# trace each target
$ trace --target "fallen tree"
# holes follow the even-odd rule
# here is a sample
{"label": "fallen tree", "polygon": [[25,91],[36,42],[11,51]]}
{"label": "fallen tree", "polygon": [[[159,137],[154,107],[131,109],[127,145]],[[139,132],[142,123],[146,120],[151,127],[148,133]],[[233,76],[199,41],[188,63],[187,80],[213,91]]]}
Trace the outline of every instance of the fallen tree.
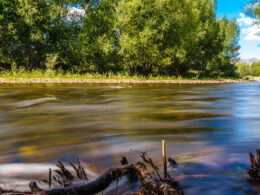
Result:
{"label": "fallen tree", "polygon": [[[102,175],[92,182],[88,182],[88,178],[86,173],[81,165],[79,159],[76,164],[69,163],[73,169],[74,174],[66,168],[63,163],[59,162],[57,164],[58,169],[53,171],[51,169],[49,172],[49,176],[48,180],[43,181],[48,184],[50,189],[46,190],[42,189],[38,186],[36,182],[31,182],[29,185],[31,192],[21,192],[11,191],[1,189],[1,194],[19,194],[23,195],[27,194],[48,195],[84,195],[88,194],[89,195],[98,193],[103,191],[114,181],[118,182],[119,179],[125,176],[129,178],[134,177],[140,181],[140,189],[136,192],[132,192],[132,195],[177,195],[183,195],[182,190],[178,182],[171,178],[169,174],[162,178],[159,173],[159,169],[148,156],[146,153],[142,153],[140,156],[142,160],[134,164],[129,164],[125,157],[122,158],[121,163],[121,167],[108,170]],[[175,161],[169,158],[169,162],[171,165],[175,165]],[[52,188],[52,186],[58,184],[61,186],[58,188]],[[51,175],[54,171],[55,175]]]}
{"label": "fallen tree", "polygon": [[[21,192],[13,190],[5,190],[0,188],[0,194],[25,195],[29,195],[33,194],[38,195],[81,195],[86,194],[90,195],[102,192],[108,188],[113,182],[117,182],[123,177],[127,177],[130,182],[133,181],[139,180],[140,184],[139,190],[130,194],[133,195],[183,195],[183,191],[178,182],[167,173],[166,156],[163,144],[163,176],[160,175],[159,168],[154,164],[152,159],[145,153],[140,153],[141,161],[134,164],[129,164],[127,159],[124,156],[121,161],[121,166],[117,168],[107,170],[105,173],[93,181],[89,182],[87,174],[78,159],[76,164],[69,163],[72,169],[68,169],[62,162],[57,162],[57,170],[49,170],[49,178],[43,181],[49,185],[49,189],[41,189],[36,182],[30,182],[29,185],[30,191],[26,192]],[[249,176],[254,180],[260,181],[260,150],[256,150],[256,156],[250,152],[249,157],[251,163],[251,167],[248,171]],[[177,162],[169,157],[168,161],[169,165],[175,167]]]}

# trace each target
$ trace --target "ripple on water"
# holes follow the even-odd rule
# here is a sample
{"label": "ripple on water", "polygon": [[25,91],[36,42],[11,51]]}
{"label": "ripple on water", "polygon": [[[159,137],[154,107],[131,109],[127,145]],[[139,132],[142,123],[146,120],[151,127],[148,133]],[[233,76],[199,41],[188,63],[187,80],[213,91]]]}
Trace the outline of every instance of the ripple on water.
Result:
{"label": "ripple on water", "polygon": [[43,97],[45,98],[40,98],[27,100],[21,101],[11,104],[11,106],[17,107],[19,108],[23,108],[30,107],[41,104],[48,102],[56,101],[58,99],[55,97]]}

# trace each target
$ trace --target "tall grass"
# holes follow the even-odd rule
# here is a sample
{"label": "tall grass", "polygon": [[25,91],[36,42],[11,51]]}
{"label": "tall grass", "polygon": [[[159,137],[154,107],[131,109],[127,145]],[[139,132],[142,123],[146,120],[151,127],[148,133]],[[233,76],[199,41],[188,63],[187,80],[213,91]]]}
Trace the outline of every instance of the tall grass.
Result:
{"label": "tall grass", "polygon": [[119,73],[115,74],[111,72],[106,74],[90,73],[81,74],[77,73],[73,73],[69,71],[65,71],[61,69],[50,71],[45,71],[41,69],[34,69],[30,71],[26,70],[22,67],[16,68],[18,67],[14,64],[10,70],[6,70],[0,71],[0,80],[8,82],[9,81],[25,81],[35,80],[44,82],[48,80],[49,81],[54,80],[52,81],[57,81],[61,82],[66,81],[73,81],[102,80],[112,80],[123,81],[127,80],[132,81],[150,81],[148,80],[157,81],[195,81],[210,81],[215,80],[219,81],[224,80],[238,80],[236,79],[214,77],[216,78],[209,77],[211,78],[202,78],[198,79],[197,77],[192,77],[184,78],[186,77],[163,76],[155,76],[151,75],[147,76],[143,76],[137,75],[131,76],[126,73]]}

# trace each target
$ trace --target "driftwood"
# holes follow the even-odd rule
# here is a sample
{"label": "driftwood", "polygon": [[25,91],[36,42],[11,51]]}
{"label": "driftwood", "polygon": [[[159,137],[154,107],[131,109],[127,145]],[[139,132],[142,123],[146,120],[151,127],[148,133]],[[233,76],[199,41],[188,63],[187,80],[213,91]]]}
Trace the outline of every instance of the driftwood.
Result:
{"label": "driftwood", "polygon": [[250,152],[249,156],[251,164],[251,168],[248,171],[249,176],[254,179],[259,180],[260,180],[260,151],[258,148],[256,151],[257,158],[255,158],[255,156]]}
{"label": "driftwood", "polygon": [[[65,195],[69,194],[74,195],[93,194],[104,191],[112,182],[116,181],[120,178],[124,176],[129,176],[134,177],[134,176],[138,178],[141,184],[140,191],[131,193],[134,195],[151,194],[161,195],[159,194],[164,194],[179,195],[183,194],[178,182],[169,177],[164,179],[161,178],[158,172],[159,169],[154,164],[151,158],[149,158],[144,152],[141,156],[143,162],[139,162],[135,164],[131,164],[129,165],[127,160],[124,156],[121,161],[122,167],[108,170],[108,171],[94,181],[86,184],[79,185],[48,190],[44,191],[45,190],[39,190],[36,194],[45,195]],[[151,174],[148,170],[147,165],[151,166],[152,170],[154,170],[156,174],[155,175],[153,171]],[[60,176],[62,173],[58,172]],[[72,176],[70,180],[73,180]],[[67,180],[69,178],[66,176]],[[61,169],[63,166],[60,166]],[[62,174],[67,175],[69,174]]]}
{"label": "driftwood", "polygon": [[4,191],[3,188],[0,194],[8,193],[6,194],[19,194],[23,195],[27,194],[48,195],[83,195],[87,194],[89,195],[98,193],[103,191],[114,181],[119,182],[117,181],[125,175],[130,181],[134,178],[139,179],[141,186],[139,191],[131,193],[134,195],[183,195],[182,190],[178,182],[173,179],[167,174],[166,178],[162,178],[159,173],[159,169],[148,156],[145,152],[140,155],[142,162],[138,162],[135,164],[129,164],[127,159],[124,156],[121,161],[122,166],[120,168],[110,169],[103,174],[94,181],[88,183],[88,177],[80,163],[79,159],[76,165],[70,163],[75,173],[73,174],[59,161],[57,165],[58,169],[53,171],[56,175],[52,175],[52,171],[53,170],[49,170],[49,179],[44,181],[51,187],[59,185],[60,187],[47,190],[42,189],[38,186],[36,182],[31,182],[29,185],[31,192],[26,192]]}
{"label": "driftwood", "polygon": [[[43,181],[49,185],[50,190],[41,189],[36,182],[30,182],[29,186],[31,190],[30,192],[21,192],[13,190],[5,190],[0,188],[0,194],[25,195],[29,195],[33,194],[38,195],[83,195],[87,194],[89,195],[98,193],[103,191],[114,181],[118,182],[119,179],[125,176],[131,181],[139,180],[141,185],[139,190],[136,192],[132,192],[131,195],[183,195],[183,192],[178,182],[173,179],[167,172],[166,177],[163,177],[159,174],[159,168],[155,165],[150,157],[145,153],[140,154],[142,161],[135,164],[129,164],[127,159],[124,156],[121,161],[121,167],[109,170],[92,182],[88,182],[88,178],[86,173],[79,160],[74,164],[70,163],[70,164],[74,171],[74,175],[65,167],[63,163],[59,162],[57,163],[58,170],[49,170],[49,175],[48,180]],[[255,180],[260,181],[260,150],[256,150],[256,156],[250,152],[249,157],[251,164],[251,168],[247,171],[250,177]],[[174,159],[169,158],[168,162],[170,166],[175,167],[177,164]],[[59,185],[60,187],[51,189],[52,187]],[[164,176],[165,176],[165,169],[164,171]]]}

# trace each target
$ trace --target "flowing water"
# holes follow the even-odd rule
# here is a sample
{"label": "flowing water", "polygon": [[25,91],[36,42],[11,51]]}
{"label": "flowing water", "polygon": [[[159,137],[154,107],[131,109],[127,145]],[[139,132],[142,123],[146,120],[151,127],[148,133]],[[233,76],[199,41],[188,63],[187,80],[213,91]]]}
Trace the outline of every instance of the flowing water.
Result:
{"label": "flowing water", "polygon": [[[260,187],[248,179],[246,171],[249,166],[248,153],[260,147],[260,82],[252,83],[217,85],[60,85],[0,85],[0,182],[3,186],[16,187],[27,185],[29,180],[46,179],[49,167],[53,167],[55,162],[59,160],[66,162],[73,161],[78,157],[83,161],[87,162],[86,169],[94,177],[109,168],[119,166],[119,162],[122,155],[127,156],[131,162],[138,160],[139,151],[146,151],[160,167],[161,163],[161,140],[165,138],[167,147],[167,155],[177,161],[180,165],[175,169],[170,169],[170,173],[178,178],[186,194],[260,194]],[[130,191],[137,187],[129,185]]]}

